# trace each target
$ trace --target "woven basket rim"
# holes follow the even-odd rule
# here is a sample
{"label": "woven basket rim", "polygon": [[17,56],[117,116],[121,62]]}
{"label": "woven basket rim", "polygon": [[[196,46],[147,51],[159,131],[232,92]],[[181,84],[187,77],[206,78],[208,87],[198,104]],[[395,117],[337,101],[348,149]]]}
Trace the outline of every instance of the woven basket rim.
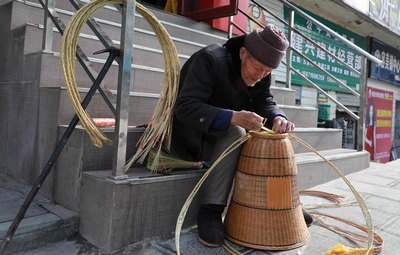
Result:
{"label": "woven basket rim", "polygon": [[272,134],[264,132],[253,132],[251,133],[252,137],[255,137],[263,139],[272,139],[276,140],[280,139],[284,139],[288,137],[288,135],[287,133],[277,134]]}

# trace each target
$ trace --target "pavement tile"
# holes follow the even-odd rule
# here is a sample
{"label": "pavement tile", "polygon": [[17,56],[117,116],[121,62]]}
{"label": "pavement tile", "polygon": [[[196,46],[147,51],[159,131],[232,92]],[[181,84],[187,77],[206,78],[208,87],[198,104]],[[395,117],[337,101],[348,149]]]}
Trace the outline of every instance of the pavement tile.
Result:
{"label": "pavement tile", "polygon": [[396,201],[389,199],[381,197],[373,196],[366,196],[364,199],[369,209],[371,209],[379,211],[393,215],[400,215],[400,201]]}
{"label": "pavement tile", "polygon": [[[20,208],[23,203],[23,199],[10,199],[8,200],[4,200],[0,201],[0,223],[2,223],[14,220]],[[27,211],[25,217],[31,217],[40,215],[48,213],[45,210],[36,204],[32,204]]]}
{"label": "pavement tile", "polygon": [[[388,178],[395,180],[399,180],[400,178],[400,170],[397,170],[388,168],[385,168],[381,169],[376,169],[369,171],[368,170],[368,174],[375,176],[378,176]],[[377,181],[376,183],[378,183]]]}
{"label": "pavement tile", "polygon": [[[310,231],[312,236],[311,243],[319,243],[320,239],[322,238],[326,241],[323,243],[327,245],[321,246],[320,252],[321,251],[325,251],[325,252],[334,247],[337,243],[341,243],[347,246],[351,247],[362,246],[362,244],[356,244],[348,239],[339,234],[332,231],[323,226],[322,226],[317,223],[314,224],[314,225],[310,227]],[[330,223],[334,226],[343,227],[343,228],[348,230],[350,229],[348,225],[342,225],[332,221],[326,220],[325,221],[325,222]],[[359,231],[355,230],[354,232],[356,232],[360,234],[364,234]],[[316,245],[318,244],[313,244]]]}
{"label": "pavement tile", "polygon": [[40,206],[45,209],[63,219],[68,219],[72,217],[76,217],[77,215],[77,213],[73,211],[63,207],[57,204],[51,203],[41,203]]}
{"label": "pavement tile", "polygon": [[[339,182],[331,183],[330,185],[324,186],[317,186],[310,189],[311,190],[315,190],[322,191],[333,194],[344,196],[343,201],[355,200],[355,197],[353,193],[347,186],[345,183],[342,183],[338,181]],[[360,194],[362,198],[366,197],[366,194]],[[303,203],[303,199],[307,196],[301,196],[301,199]]]}
{"label": "pavement tile", "polygon": [[[38,229],[45,228],[49,226],[51,226],[58,222],[61,222],[61,219],[53,214],[49,213],[45,214],[44,214],[32,217],[24,218],[18,228],[15,234],[16,235],[20,235],[22,234],[31,232]],[[0,223],[0,236],[4,236],[8,229],[11,224],[11,222]]]}
{"label": "pavement tile", "polygon": [[382,227],[381,230],[395,236],[400,238],[400,215],[399,217],[395,217],[390,223]]}
{"label": "pavement tile", "polygon": [[[375,175],[371,173],[365,172],[361,174],[348,175],[348,180],[351,181],[355,181],[364,183],[369,184],[373,184],[378,186],[389,187],[398,181],[398,180],[390,176],[384,175]],[[400,174],[399,177],[400,179]]]}
{"label": "pavement tile", "polygon": [[388,233],[376,231],[381,236],[384,241],[384,243],[381,254],[384,255],[396,255],[400,254],[400,237],[392,235]]}
{"label": "pavement tile", "polygon": [[353,180],[352,182],[354,187],[355,187],[358,192],[367,194],[379,197],[385,198],[396,201],[400,201],[400,190],[388,187],[382,187],[377,185],[371,184],[367,184],[356,181],[358,180]]}
{"label": "pavement tile", "polygon": [[400,180],[397,180],[397,182],[393,183],[390,187],[394,189],[400,190]]}
{"label": "pavement tile", "polygon": [[[182,255],[199,254],[207,254],[212,255],[227,254],[223,247],[214,248],[210,248],[205,246],[198,241],[197,235],[197,231],[193,230],[180,236],[180,250]],[[171,253],[164,254],[167,255],[171,254],[176,254],[175,238],[160,242],[156,244]]]}
{"label": "pavement tile", "polygon": [[[21,252],[14,254],[17,255],[47,255],[51,254],[58,255],[64,255],[79,254],[80,248],[80,244],[75,241],[64,241],[66,242],[57,243],[36,249],[29,251]],[[97,255],[97,253],[93,253],[92,252],[88,253],[83,253],[80,255]]]}

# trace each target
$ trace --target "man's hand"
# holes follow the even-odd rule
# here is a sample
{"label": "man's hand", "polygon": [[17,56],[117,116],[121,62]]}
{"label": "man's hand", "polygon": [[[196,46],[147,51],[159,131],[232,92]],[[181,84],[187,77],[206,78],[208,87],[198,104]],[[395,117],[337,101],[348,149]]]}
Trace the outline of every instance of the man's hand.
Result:
{"label": "man's hand", "polygon": [[279,133],[285,133],[293,131],[295,127],[294,123],[291,122],[281,116],[278,116],[273,119],[273,123],[272,130]]}
{"label": "man's hand", "polygon": [[237,125],[242,127],[247,130],[252,130],[256,131],[260,130],[263,125],[263,118],[257,114],[256,113],[242,110],[243,111],[236,112],[238,111],[233,111],[233,113],[231,121],[231,125]]}

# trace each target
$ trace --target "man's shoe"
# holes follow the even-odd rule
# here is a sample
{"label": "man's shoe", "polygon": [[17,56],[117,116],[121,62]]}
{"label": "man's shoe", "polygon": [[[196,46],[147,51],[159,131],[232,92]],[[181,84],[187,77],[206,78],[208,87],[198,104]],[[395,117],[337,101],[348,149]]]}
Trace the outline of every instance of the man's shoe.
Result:
{"label": "man's shoe", "polygon": [[313,222],[313,216],[303,207],[302,209],[304,218],[307,226],[308,228]]}
{"label": "man's shoe", "polygon": [[208,204],[206,205],[201,205],[198,214],[197,223],[198,229],[198,233],[200,242],[207,246],[212,247],[217,247],[222,245],[225,237],[225,228],[221,218],[225,205],[216,205]]}

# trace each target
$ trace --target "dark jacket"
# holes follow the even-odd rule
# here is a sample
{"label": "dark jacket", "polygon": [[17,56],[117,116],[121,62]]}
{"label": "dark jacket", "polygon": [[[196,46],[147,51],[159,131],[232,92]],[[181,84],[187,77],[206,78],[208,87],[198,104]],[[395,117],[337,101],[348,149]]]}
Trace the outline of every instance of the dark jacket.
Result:
{"label": "dark jacket", "polygon": [[239,50],[244,44],[245,36],[229,39],[225,45],[212,44],[200,50],[191,56],[181,69],[179,91],[174,111],[173,129],[172,138],[172,151],[182,158],[188,160],[202,160],[202,152],[204,144],[204,140],[212,143],[214,141],[226,131],[212,128],[213,123],[222,109],[238,111],[243,110],[253,111],[263,117],[268,118],[267,126],[271,126],[273,118],[279,115],[286,117],[284,114],[277,106],[270,91],[271,79],[270,75],[264,78],[253,87],[248,87],[243,81],[241,77],[240,67],[241,63],[239,56]]}

